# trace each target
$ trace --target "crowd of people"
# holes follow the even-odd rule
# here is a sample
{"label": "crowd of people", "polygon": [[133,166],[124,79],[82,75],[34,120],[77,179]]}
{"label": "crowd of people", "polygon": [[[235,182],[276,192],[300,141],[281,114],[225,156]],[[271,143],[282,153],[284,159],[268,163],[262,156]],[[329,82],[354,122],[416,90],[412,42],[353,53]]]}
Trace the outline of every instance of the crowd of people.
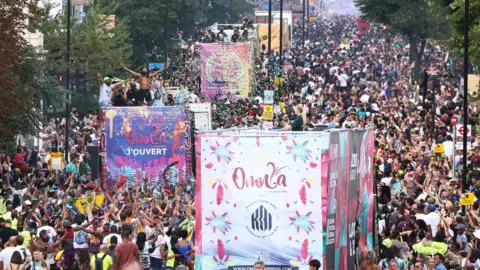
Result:
{"label": "crowd of people", "polygon": [[[274,130],[296,131],[313,130],[317,128],[375,128],[375,179],[378,189],[377,248],[358,252],[357,269],[480,269],[480,200],[462,210],[460,204],[462,192],[459,174],[467,169],[467,189],[480,199],[480,175],[476,170],[480,138],[469,137],[468,168],[463,168],[463,152],[455,149],[452,120],[455,116],[461,124],[463,116],[462,75],[456,61],[446,61],[448,50],[430,43],[426,45],[420,74],[415,74],[408,43],[399,36],[390,36],[381,26],[360,28],[357,19],[351,16],[331,16],[323,14],[316,20],[307,22],[309,30],[306,41],[302,42],[302,21],[294,25],[294,46],[281,54],[275,52],[269,56],[264,51],[255,63],[255,84],[249,98],[238,98],[234,94],[209,100],[202,97],[195,43],[185,51],[182,64],[176,64],[168,81],[161,77],[161,71],[149,71],[147,67],[138,72],[120,66],[134,78],[126,80],[98,74],[100,85],[99,106],[180,105],[201,102],[212,102],[212,128],[263,127],[263,90],[276,88],[276,110],[270,128]],[[68,119],[52,119],[43,131],[41,149],[19,146],[15,153],[0,152],[2,186],[0,202],[0,267],[6,269],[193,269],[195,260],[195,186],[188,183],[176,186],[168,194],[162,185],[147,178],[138,180],[130,187],[121,184],[114,189],[103,187],[92,175],[86,146],[98,144],[105,127],[100,120],[99,111],[91,111],[81,116],[74,107]],[[69,140],[70,161],[63,170],[51,170],[51,153],[65,151],[65,135]],[[104,193],[105,202],[99,207],[77,207],[75,199]],[[199,42],[220,42],[225,37],[208,31],[197,36]],[[473,106],[468,108],[469,124],[474,125],[478,110]],[[181,95],[173,96],[165,91],[167,86],[177,86]],[[309,269],[319,269],[320,261],[312,260]],[[443,152],[434,151],[437,144],[443,144]],[[257,262],[254,269],[264,269],[264,263]],[[67,120],[70,127],[69,135],[64,133]]]}

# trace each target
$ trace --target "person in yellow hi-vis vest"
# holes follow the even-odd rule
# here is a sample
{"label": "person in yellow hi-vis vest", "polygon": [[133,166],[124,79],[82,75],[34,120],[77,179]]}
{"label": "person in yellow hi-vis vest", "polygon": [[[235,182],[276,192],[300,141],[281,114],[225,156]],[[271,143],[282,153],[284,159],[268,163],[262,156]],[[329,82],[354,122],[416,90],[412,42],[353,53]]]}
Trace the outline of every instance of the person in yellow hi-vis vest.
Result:
{"label": "person in yellow hi-vis vest", "polygon": [[423,254],[429,256],[434,256],[437,252],[437,250],[433,247],[432,243],[433,243],[431,239],[428,239],[428,237],[425,237],[422,241],[412,246],[414,252],[418,254]]}
{"label": "person in yellow hi-vis vest", "polygon": [[170,242],[170,246],[168,250],[166,261],[166,265],[165,270],[173,270],[179,265],[186,265],[186,260],[185,255],[180,252],[177,247],[178,241],[178,236],[174,235],[171,238]]}

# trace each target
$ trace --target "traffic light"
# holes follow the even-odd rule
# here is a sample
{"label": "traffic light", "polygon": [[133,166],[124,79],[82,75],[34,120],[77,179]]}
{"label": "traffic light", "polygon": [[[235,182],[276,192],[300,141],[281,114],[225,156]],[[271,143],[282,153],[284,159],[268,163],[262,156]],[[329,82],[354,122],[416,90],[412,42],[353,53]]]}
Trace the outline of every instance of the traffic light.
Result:
{"label": "traffic light", "polygon": [[62,73],[58,73],[60,74],[57,74],[57,80],[59,84],[63,85],[64,83],[64,78]]}
{"label": "traffic light", "polygon": [[83,71],[78,69],[77,71],[76,69],[76,77],[75,81],[76,91],[82,93],[86,91],[86,73]]}

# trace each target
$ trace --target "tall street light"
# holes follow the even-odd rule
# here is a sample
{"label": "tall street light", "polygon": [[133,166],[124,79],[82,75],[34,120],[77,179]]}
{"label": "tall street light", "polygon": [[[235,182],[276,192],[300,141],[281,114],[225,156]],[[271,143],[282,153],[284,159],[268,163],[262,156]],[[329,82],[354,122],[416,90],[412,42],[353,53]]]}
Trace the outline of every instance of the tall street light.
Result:
{"label": "tall street light", "polygon": [[268,53],[269,57],[271,53],[271,33],[272,15],[272,0],[269,0],[268,11]]}
{"label": "tall street light", "polygon": [[[469,50],[468,26],[469,20],[469,0],[465,0],[464,17],[464,69],[463,74],[464,86],[464,90],[463,97],[464,95],[463,114],[463,161],[462,184],[462,194],[465,194],[466,190],[467,182],[467,138],[468,131],[467,127],[468,121],[468,70],[469,70],[468,66],[469,60],[468,56]],[[462,206],[462,211],[465,215],[465,206]]]}
{"label": "tall street light", "polygon": [[[67,20],[66,24],[67,31],[66,36],[67,34],[66,41],[66,74],[65,78],[66,86],[66,90],[70,90],[70,40],[71,8],[71,0],[67,0]],[[70,103],[70,94],[67,93],[67,97],[65,109],[65,116],[66,120],[65,129],[65,146],[64,150],[65,156],[65,162],[69,163],[69,125]]]}

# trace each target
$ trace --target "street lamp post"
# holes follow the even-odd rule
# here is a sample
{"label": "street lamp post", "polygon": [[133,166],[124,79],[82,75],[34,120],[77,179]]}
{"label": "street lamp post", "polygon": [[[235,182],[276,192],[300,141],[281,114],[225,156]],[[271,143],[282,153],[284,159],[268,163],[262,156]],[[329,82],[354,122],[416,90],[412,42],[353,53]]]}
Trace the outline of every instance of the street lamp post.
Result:
{"label": "street lamp post", "polygon": [[307,7],[306,14],[306,18],[307,22],[306,31],[307,32],[306,35],[307,40],[309,40],[309,28],[310,22],[309,24],[310,20],[310,5],[309,0],[305,0],[309,2],[306,3],[306,9]]}
{"label": "street lamp post", "polygon": [[[70,90],[70,37],[71,11],[71,0],[67,0],[67,9],[66,32],[66,74],[65,73],[66,90]],[[64,150],[65,156],[65,162],[69,162],[69,129],[70,99],[70,95],[68,92],[66,96],[65,113],[66,122],[65,125],[65,146]]]}
{"label": "street lamp post", "polygon": [[280,34],[279,54],[280,59],[282,59],[283,45],[283,0],[280,0]]}
{"label": "street lamp post", "polygon": [[305,5],[307,0],[305,0],[301,1],[303,2],[303,6],[302,21],[302,47],[305,43],[305,8],[306,10]]}
{"label": "street lamp post", "polygon": [[[469,37],[468,33],[469,11],[469,0],[465,0],[464,17],[464,69],[463,74],[464,86],[464,90],[463,97],[464,95],[463,114],[463,161],[462,184],[462,194],[465,194],[466,190],[467,182],[467,138],[468,110],[468,66],[469,60],[468,56],[469,50]],[[466,211],[465,206],[462,206],[462,211],[464,215]]]}
{"label": "street lamp post", "polygon": [[165,60],[164,58],[165,64],[167,64],[168,58],[168,33],[169,15],[169,0],[165,0],[166,9],[165,12],[166,13],[165,20],[164,38],[165,40]]}
{"label": "street lamp post", "polygon": [[272,16],[272,0],[269,0],[268,13],[268,53],[269,57],[271,53],[271,34]]}

